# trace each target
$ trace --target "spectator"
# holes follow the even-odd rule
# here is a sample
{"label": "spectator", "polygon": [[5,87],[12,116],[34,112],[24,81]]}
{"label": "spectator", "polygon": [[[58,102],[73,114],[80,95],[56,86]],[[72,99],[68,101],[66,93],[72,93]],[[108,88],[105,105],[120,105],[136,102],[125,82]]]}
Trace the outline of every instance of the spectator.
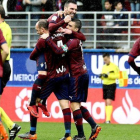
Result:
{"label": "spectator", "polygon": [[[101,0],[83,0],[83,11],[92,11],[93,12],[93,11],[102,11]],[[86,18],[93,18],[93,15],[85,15],[86,16]],[[100,16],[100,15],[99,15]],[[101,18],[101,17],[100,18]]]}
{"label": "spectator", "polygon": [[102,11],[103,11],[107,10],[105,8],[105,0],[102,0]]}
{"label": "spectator", "polygon": [[[131,11],[140,11],[140,0],[129,0],[131,8]],[[136,18],[139,19],[140,19],[140,14],[136,14]],[[135,18],[135,15],[133,14],[132,13],[131,18]]]}
{"label": "spectator", "polygon": [[20,12],[24,11],[24,7],[22,3],[24,1],[22,0],[17,0],[17,3],[15,7],[15,11],[22,11]]}
{"label": "spectator", "polygon": [[[101,21],[101,26],[105,26],[103,28],[103,32],[106,33],[113,33],[114,32],[113,28],[112,28],[114,24],[113,19],[113,14],[106,14],[102,16],[102,19],[105,19],[105,21]],[[113,11],[113,5],[110,0],[105,0],[104,6],[105,4],[105,10],[106,12],[110,12]],[[105,35],[104,38],[106,40],[112,40],[114,37],[113,36]]]}
{"label": "spectator", "polygon": [[62,10],[64,9],[64,5],[67,0],[53,0],[53,11],[57,11]]}
{"label": "spectator", "polygon": [[118,20],[114,22],[114,29],[115,27],[114,32],[117,33],[122,33],[120,32],[125,31],[127,30],[123,28],[119,28],[119,26],[127,26],[128,25],[128,21],[123,21],[123,19],[128,19],[128,15],[126,14],[120,13],[123,12],[128,11],[124,8],[123,7],[123,6],[121,2],[122,1],[116,1],[114,4],[115,8],[113,18]]}
{"label": "spectator", "polygon": [[[77,3],[78,11],[84,11],[83,8],[83,0],[77,0]],[[76,15],[78,19],[83,19],[83,14],[78,14]]]}
{"label": "spectator", "polygon": [[[25,5],[25,11],[27,12],[31,11],[29,12],[40,12],[41,10],[41,8],[42,0],[23,0],[23,4]],[[34,16],[33,14],[31,18],[36,19],[40,19],[40,15],[38,14],[34,14]],[[25,17],[28,18],[28,16]]]}
{"label": "spectator", "polygon": [[[53,11],[53,1],[49,0],[44,0],[44,3],[42,0],[42,9],[41,7],[42,11]],[[42,15],[41,16],[42,19],[46,19],[51,16],[49,15],[51,14],[45,14],[47,15],[44,14]]]}
{"label": "spectator", "polygon": [[7,16],[7,12],[8,12],[7,8],[7,4],[8,0],[2,0],[2,5],[5,11],[5,15]]}
{"label": "spectator", "polygon": [[15,11],[15,7],[17,2],[17,0],[8,0],[7,5],[8,11],[11,12]]}

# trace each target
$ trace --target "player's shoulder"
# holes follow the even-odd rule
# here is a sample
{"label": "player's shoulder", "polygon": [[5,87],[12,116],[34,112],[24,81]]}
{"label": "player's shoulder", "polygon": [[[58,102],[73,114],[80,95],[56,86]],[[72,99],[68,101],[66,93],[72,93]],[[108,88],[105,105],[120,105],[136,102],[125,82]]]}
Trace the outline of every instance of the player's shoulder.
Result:
{"label": "player's shoulder", "polygon": [[78,43],[80,42],[80,40],[75,38],[74,39],[70,39],[69,42]]}
{"label": "player's shoulder", "polygon": [[60,20],[60,18],[57,13],[55,13],[48,18],[48,22],[54,21],[54,22],[58,20],[59,18]]}
{"label": "player's shoulder", "polygon": [[115,63],[111,62],[111,65],[114,67],[118,67]]}
{"label": "player's shoulder", "polygon": [[37,44],[41,45],[45,43],[45,39],[39,38],[37,42]]}
{"label": "player's shoulder", "polygon": [[140,36],[139,38],[135,40],[134,45],[138,43],[139,45],[140,41]]}

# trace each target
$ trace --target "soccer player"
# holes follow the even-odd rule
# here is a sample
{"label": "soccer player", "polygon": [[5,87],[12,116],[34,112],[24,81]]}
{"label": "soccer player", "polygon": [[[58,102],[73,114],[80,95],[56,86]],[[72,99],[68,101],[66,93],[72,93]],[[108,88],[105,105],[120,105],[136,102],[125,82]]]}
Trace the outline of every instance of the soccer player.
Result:
{"label": "soccer player", "polygon": [[105,123],[110,123],[111,119],[112,112],[113,110],[112,101],[115,100],[116,83],[116,79],[120,78],[119,77],[119,69],[115,64],[110,61],[110,55],[108,53],[105,53],[104,52],[103,57],[105,64],[102,69],[102,71],[100,75],[99,76],[103,81],[103,98],[105,101],[105,105],[106,119]]}
{"label": "soccer player", "polygon": [[134,58],[138,58],[136,57],[140,55],[140,38],[138,38],[134,44],[130,52],[129,51],[129,56],[128,61],[129,65],[138,73],[139,76],[140,74],[140,67],[139,67],[136,65],[134,60],[136,59]]}
{"label": "soccer player", "polygon": [[10,55],[10,51],[12,38],[12,34],[10,26],[6,23],[4,19],[5,17],[5,12],[4,8],[0,5],[0,29],[2,30],[3,34],[4,37],[7,43],[9,50],[9,54],[6,59],[4,63],[3,64],[3,70],[4,68],[3,72],[2,83],[1,82],[2,86],[2,92],[3,90],[3,89],[6,85],[9,80],[11,72],[11,68],[9,63]]}
{"label": "soccer player", "polygon": [[[1,121],[2,121],[6,124],[9,129],[9,136],[10,136],[9,140],[14,140],[16,136],[16,135],[19,131],[22,128],[16,124],[10,120],[10,119],[2,108],[0,106],[0,132],[2,136],[3,134],[3,138],[4,136],[6,140],[8,137],[8,136],[5,132],[4,127],[2,125]],[[7,44],[4,37],[2,32],[0,28],[0,47],[2,51],[2,53],[0,55],[0,82],[1,84],[2,79],[1,79],[3,75],[3,70],[2,63],[4,63],[9,53],[8,45]],[[0,84],[0,98],[2,94],[3,89],[2,91],[2,85]]]}
{"label": "soccer player", "polygon": [[[78,132],[78,136],[76,136],[72,139],[75,140],[84,140],[86,139],[84,135],[83,127],[82,122],[82,118],[83,118],[91,125],[92,131],[89,140],[95,140],[95,139],[98,135],[98,134],[101,129],[94,121],[88,110],[85,107],[81,106],[81,102],[86,102],[87,98],[87,94],[88,88],[89,78],[83,57],[82,46],[82,42],[78,39],[70,39],[62,48],[55,45],[50,37],[49,36],[46,40],[47,44],[55,51],[55,53],[59,54],[63,53],[68,52],[68,61],[70,68],[70,73],[71,75],[70,80],[69,95],[71,103],[71,107],[73,112],[74,119]],[[68,23],[67,27],[66,32],[68,31],[67,29],[77,32],[79,32],[81,28],[81,21],[77,19],[74,19]]]}
{"label": "soccer player", "polygon": [[[75,1],[73,0],[69,0],[65,3],[64,8],[64,9],[62,17],[57,14],[55,14],[51,15],[48,19],[49,25],[49,31],[50,35],[53,39],[53,40],[57,45],[59,47],[64,45],[67,41],[67,40],[62,32],[60,32],[61,29],[65,29],[68,24],[71,20],[72,17],[73,19],[76,14],[77,10],[77,5]],[[63,114],[64,118],[65,130],[65,136],[60,140],[64,140],[71,135],[71,111],[69,105],[69,100],[61,100],[59,101]],[[72,32],[72,36],[81,40],[84,41],[86,40],[85,36],[80,32],[77,32],[73,31],[69,33],[71,34]],[[64,57],[64,55],[63,53],[63,59],[64,61],[68,58]]]}
{"label": "soccer player", "polygon": [[[45,40],[40,38],[38,41],[36,46],[30,56],[31,59],[36,60],[39,67],[41,66],[39,65],[43,66],[42,64],[46,63],[47,67],[46,72],[46,80],[43,82],[41,82],[45,84],[40,84],[40,81],[42,81],[37,78],[37,79],[34,85],[33,86],[32,96],[31,100],[32,104],[30,102],[30,108],[32,107],[35,106],[35,101],[37,97],[39,97],[43,100],[42,104],[45,106],[46,99],[49,97],[52,92],[54,92],[58,100],[68,100],[68,82],[67,84],[69,77],[69,70],[67,64],[61,62],[65,62],[60,60],[63,60],[61,59],[62,57],[54,54],[50,47],[49,48],[45,42]],[[36,130],[37,119],[35,114],[33,114],[32,117],[31,121],[30,119],[31,125],[30,132],[23,134],[17,135],[21,138],[30,139],[37,139]],[[48,32],[47,22],[44,20],[39,20],[39,22],[37,22],[36,27],[37,33],[41,35],[41,34],[45,33],[46,35]],[[29,111],[34,113],[33,107],[31,110],[29,109]],[[70,135],[67,139],[67,140],[71,140],[71,139]],[[58,70],[61,68],[63,68],[62,72]],[[46,58],[43,60],[42,57],[44,56]],[[67,117],[70,114],[66,113]],[[37,60],[41,60],[42,58],[43,61],[39,61]],[[41,53],[44,52],[44,55]],[[68,107],[66,106],[65,106],[66,108]],[[38,111],[34,112],[37,113],[37,112]],[[33,115],[35,116],[34,118]]]}
{"label": "soccer player", "polygon": [[[63,33],[58,30],[63,29],[65,29],[69,21],[70,22],[72,17],[73,19],[76,14],[77,10],[77,5],[75,1],[73,0],[69,0],[65,3],[64,8],[64,10],[62,15],[55,14],[51,15],[48,19],[49,25],[49,31],[50,35],[53,39],[57,45],[58,46],[60,47],[61,46],[66,43],[67,40],[66,39]],[[77,38],[83,41],[87,40],[86,39],[84,35],[80,32],[77,32],[73,31],[71,32],[74,38]]]}

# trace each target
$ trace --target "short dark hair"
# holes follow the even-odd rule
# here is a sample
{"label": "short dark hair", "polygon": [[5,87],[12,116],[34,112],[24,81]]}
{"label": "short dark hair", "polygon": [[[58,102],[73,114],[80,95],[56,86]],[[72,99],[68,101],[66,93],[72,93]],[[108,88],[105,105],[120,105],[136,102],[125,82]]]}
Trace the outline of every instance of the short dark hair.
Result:
{"label": "short dark hair", "polygon": [[103,59],[105,57],[110,57],[110,54],[108,53],[104,53],[103,55]]}
{"label": "short dark hair", "polygon": [[75,27],[79,29],[78,30],[79,32],[82,26],[82,22],[78,19],[74,18],[70,21],[75,22]]}
{"label": "short dark hair", "polygon": [[122,4],[122,2],[120,0],[116,1],[115,0],[114,6],[117,6],[119,2],[120,3]]}
{"label": "short dark hair", "polygon": [[5,18],[5,11],[2,5],[0,5],[0,12],[1,18]]}
{"label": "short dark hair", "polygon": [[76,0],[70,0],[66,1],[66,3],[64,5],[64,7],[68,7],[68,6],[70,3],[75,4],[77,5],[75,1]]}
{"label": "short dark hair", "polygon": [[38,27],[41,28],[42,27],[46,29],[47,31],[48,29],[48,25],[49,25],[48,21],[44,19],[40,19],[38,22]]}
{"label": "short dark hair", "polygon": [[105,0],[105,2],[103,3],[109,2],[111,4],[113,3],[109,0]]}

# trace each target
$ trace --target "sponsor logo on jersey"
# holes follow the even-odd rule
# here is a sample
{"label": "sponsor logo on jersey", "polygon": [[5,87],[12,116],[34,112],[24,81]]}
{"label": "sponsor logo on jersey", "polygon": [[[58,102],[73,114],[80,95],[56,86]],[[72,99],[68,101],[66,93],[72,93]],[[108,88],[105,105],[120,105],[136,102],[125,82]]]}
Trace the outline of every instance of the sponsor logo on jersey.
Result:
{"label": "sponsor logo on jersey", "polygon": [[57,17],[58,16],[53,16],[52,19],[54,21],[56,21]]}
{"label": "sponsor logo on jersey", "polygon": [[62,65],[60,68],[56,69],[57,74],[62,73],[66,71],[66,68]]}

